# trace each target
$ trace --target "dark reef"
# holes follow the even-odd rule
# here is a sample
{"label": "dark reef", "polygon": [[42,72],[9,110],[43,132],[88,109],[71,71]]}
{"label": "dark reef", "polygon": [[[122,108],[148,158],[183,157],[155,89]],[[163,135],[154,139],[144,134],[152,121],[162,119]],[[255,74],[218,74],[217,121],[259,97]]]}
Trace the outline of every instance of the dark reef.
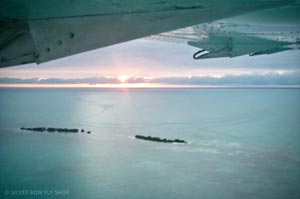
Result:
{"label": "dark reef", "polygon": [[[44,127],[40,127],[28,128],[22,127],[21,130],[33,131],[44,132],[49,132],[53,133],[51,132],[67,133],[78,133],[79,131],[79,129],[73,129],[63,128],[59,128],[47,127],[49,128]],[[83,132],[86,130],[82,129],[81,128],[81,132]],[[88,131],[88,135],[89,134],[92,132]]]}
{"label": "dark reef", "polygon": [[136,139],[140,139],[144,140],[157,142],[168,143],[188,143],[184,140],[176,139],[173,140],[164,138],[163,139],[158,137],[145,136],[141,135],[136,135],[135,137]]}

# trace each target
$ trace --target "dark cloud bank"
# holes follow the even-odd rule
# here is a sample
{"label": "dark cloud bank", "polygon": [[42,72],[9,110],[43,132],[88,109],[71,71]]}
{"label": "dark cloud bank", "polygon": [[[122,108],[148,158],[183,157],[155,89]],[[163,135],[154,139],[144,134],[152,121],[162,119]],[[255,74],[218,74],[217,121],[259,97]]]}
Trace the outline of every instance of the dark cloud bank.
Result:
{"label": "dark cloud bank", "polygon": [[[219,78],[215,77],[200,77],[196,76],[190,77],[165,77],[159,78],[147,79],[140,77],[132,77],[127,79],[126,83],[151,83],[173,85],[210,85],[215,86],[238,85],[252,85],[256,86],[271,85],[287,86],[294,85],[300,86],[300,73],[277,74],[268,74],[260,75],[256,74],[246,75],[240,75],[236,76],[232,75],[224,76]],[[71,79],[53,78],[44,79],[34,78],[25,79],[15,78],[0,78],[0,84],[117,84],[121,82],[117,78],[99,77],[92,77],[90,78]]]}

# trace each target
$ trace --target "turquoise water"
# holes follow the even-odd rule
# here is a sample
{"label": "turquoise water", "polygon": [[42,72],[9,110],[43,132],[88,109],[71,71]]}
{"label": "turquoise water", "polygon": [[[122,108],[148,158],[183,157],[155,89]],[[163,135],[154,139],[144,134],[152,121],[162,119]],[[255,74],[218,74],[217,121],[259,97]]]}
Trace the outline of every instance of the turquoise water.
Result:
{"label": "turquoise water", "polygon": [[[300,89],[134,89],[128,90],[82,89],[0,89],[0,198],[45,199],[119,198],[154,199],[197,199],[268,198],[273,199],[300,198]],[[20,131],[19,127],[47,126],[86,129],[93,131],[90,135],[82,133],[74,134],[45,133]],[[135,134],[184,139],[189,144],[169,144],[150,142],[133,139]]]}

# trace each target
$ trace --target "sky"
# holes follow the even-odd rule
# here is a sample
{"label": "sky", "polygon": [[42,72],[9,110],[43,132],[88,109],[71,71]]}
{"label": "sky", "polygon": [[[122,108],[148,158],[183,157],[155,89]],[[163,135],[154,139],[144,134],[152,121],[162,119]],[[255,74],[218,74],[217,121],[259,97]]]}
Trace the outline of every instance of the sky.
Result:
{"label": "sky", "polygon": [[139,39],[83,53],[48,62],[39,65],[35,64],[30,64],[0,69],[0,85],[15,84],[49,84],[66,84],[70,85],[81,84],[98,85],[119,84],[124,84],[164,85],[201,86],[205,85],[220,86],[267,86],[271,85],[284,86],[300,86],[300,50],[292,50],[270,55],[255,56],[251,57],[247,55],[234,58],[224,58],[200,60],[195,60],[191,57],[198,49],[183,43],[177,43],[154,41],[143,39]]}

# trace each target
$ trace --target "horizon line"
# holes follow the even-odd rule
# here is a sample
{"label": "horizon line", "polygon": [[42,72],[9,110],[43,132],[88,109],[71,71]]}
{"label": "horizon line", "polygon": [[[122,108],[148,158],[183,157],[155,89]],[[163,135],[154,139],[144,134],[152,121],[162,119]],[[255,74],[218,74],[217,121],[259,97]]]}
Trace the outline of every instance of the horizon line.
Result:
{"label": "horizon line", "polygon": [[185,89],[183,88],[189,89],[196,88],[194,89],[199,89],[204,88],[202,89],[213,88],[266,88],[264,89],[271,88],[269,89],[276,88],[291,88],[300,89],[300,85],[187,85],[165,84],[160,84],[138,83],[134,83],[136,84],[130,83],[132,84],[0,84],[0,88],[86,88],[113,89]]}

